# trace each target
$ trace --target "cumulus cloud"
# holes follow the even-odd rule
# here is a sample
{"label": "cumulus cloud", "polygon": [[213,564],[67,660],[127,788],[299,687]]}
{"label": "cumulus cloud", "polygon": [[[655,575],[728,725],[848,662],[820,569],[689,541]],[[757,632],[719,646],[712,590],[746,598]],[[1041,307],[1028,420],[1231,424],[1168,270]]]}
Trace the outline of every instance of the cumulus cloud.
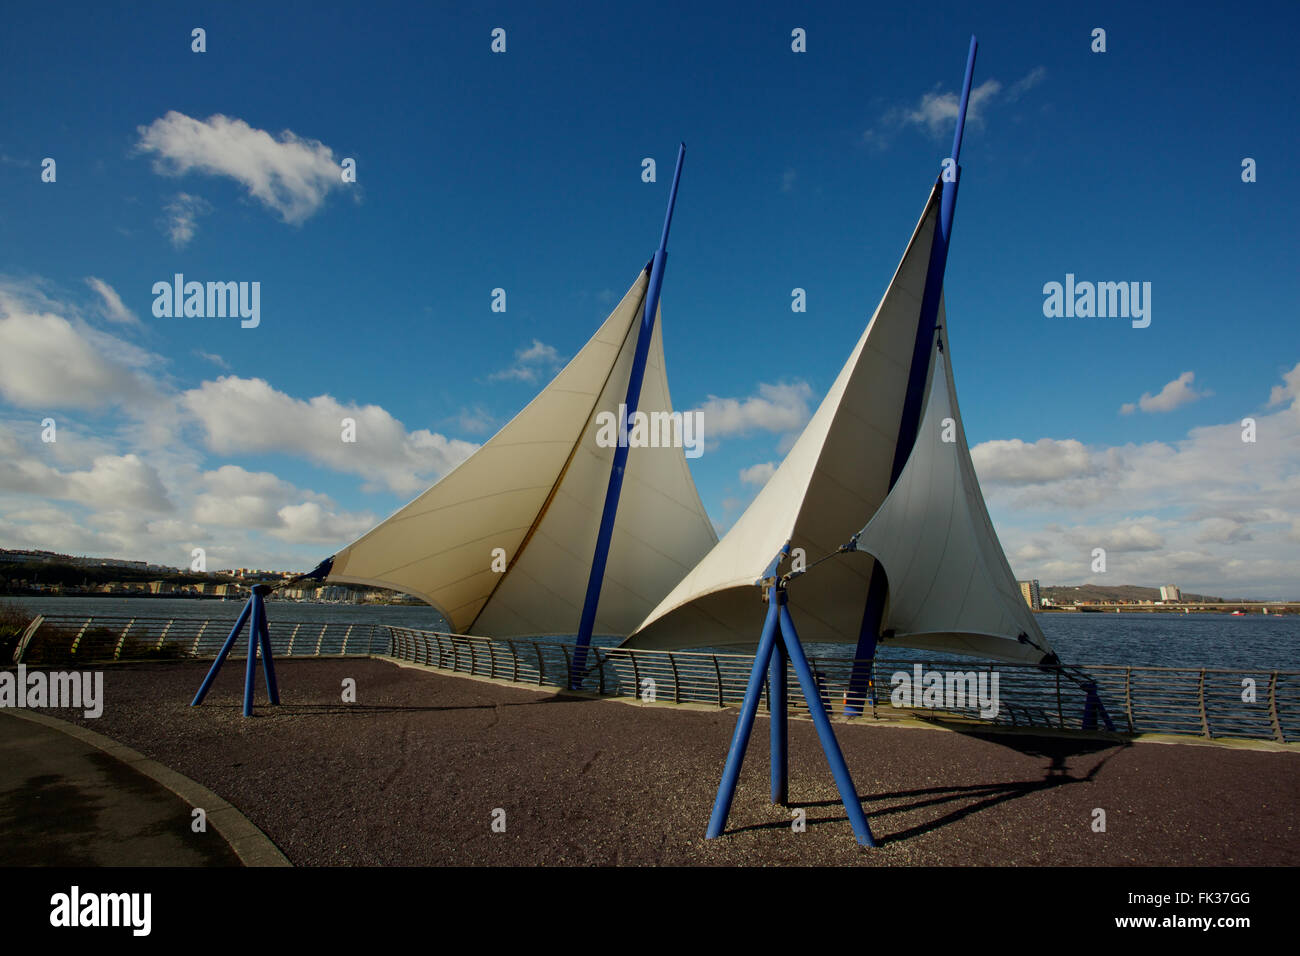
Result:
{"label": "cumulus cloud", "polygon": [[0,396],[20,407],[48,409],[76,407],[101,408],[106,404],[125,404],[150,399],[155,392],[140,370],[153,362],[156,358],[121,340],[95,330],[76,317],[75,310],[48,311],[59,308],[56,303],[34,301],[10,284],[0,284]]}
{"label": "cumulus cloud", "polygon": [[1130,519],[1112,525],[1092,526],[1067,530],[1064,535],[1071,541],[1084,548],[1102,547],[1109,552],[1121,553],[1159,550],[1165,546],[1165,539],[1157,529],[1157,521],[1149,515],[1139,519]]}
{"label": "cumulus cloud", "polygon": [[1283,375],[1283,383],[1272,388],[1268,404],[1270,408],[1300,397],[1300,363],[1297,363],[1294,367]]}
{"label": "cumulus cloud", "polygon": [[755,464],[740,471],[739,478],[743,483],[760,486],[764,485],[776,471],[776,464],[772,462],[764,462]]}
{"label": "cumulus cloud", "polygon": [[1194,376],[1193,371],[1186,371],[1174,380],[1168,383],[1156,394],[1144,393],[1136,403],[1125,403],[1120,410],[1122,414],[1131,414],[1140,408],[1144,412],[1167,412],[1212,394],[1208,391],[1197,392],[1193,386]]}
{"label": "cumulus cloud", "polygon": [[[276,452],[298,456],[333,469],[366,477],[368,488],[381,483],[396,492],[409,493],[423,489],[473,453],[478,445],[423,430],[409,431],[387,411],[375,405],[344,404],[325,394],[304,401],[277,390],[263,379],[223,376],[181,394],[181,404],[203,427],[208,448],[219,453]],[[343,418],[352,418],[356,424],[356,442],[341,441]]]}
{"label": "cumulus cloud", "polygon": [[204,491],[194,499],[194,520],[208,526],[261,529],[282,540],[298,542],[345,544],[376,524],[377,520],[371,512],[352,514],[339,511],[329,497],[302,490],[269,472],[251,472],[237,465],[224,465],[202,475]]}
{"label": "cumulus cloud", "polygon": [[303,138],[286,129],[278,138],[239,119],[218,114],[201,121],[175,111],[170,111],[149,125],[138,127],[140,151],[157,154],[157,171],[178,176],[193,171],[232,178],[242,184],[255,199],[279,214],[285,222],[298,224],[319,210],[328,192],[342,184],[340,168],[332,150],[318,140]]}
{"label": "cumulus cloud", "polygon": [[[1056,583],[1176,583],[1190,591],[1231,596],[1295,597],[1296,564],[1295,536],[1300,517],[1300,403],[1284,383],[1276,411],[1256,417],[1256,441],[1244,441],[1240,421],[1191,429],[1181,441],[1097,446],[1043,440],[1037,443],[987,442],[973,450],[976,467],[996,525],[1017,574]],[[1108,548],[1108,573],[1092,575],[1090,548]],[[1070,514],[1069,528],[1042,524],[1042,514]],[[1293,369],[1284,378],[1300,382],[1300,374]],[[1035,458],[1045,441],[1049,447],[1044,458]]]}
{"label": "cumulus cloud", "polygon": [[326,508],[313,500],[299,504],[282,507],[277,514],[282,527],[270,532],[273,536],[291,541],[342,545],[358,537],[377,523],[372,515],[342,515]]}
{"label": "cumulus cloud", "polygon": [[793,383],[759,384],[756,395],[741,399],[711,396],[696,410],[704,415],[704,422],[710,439],[748,434],[758,431],[781,433],[797,431],[810,419],[809,403],[812,397],[811,387],[802,381]]}
{"label": "cumulus cloud", "polygon": [[32,454],[24,454],[12,434],[5,434],[0,444],[4,452],[0,462],[0,492],[21,493],[97,507],[128,508],[149,512],[170,512],[174,507],[155,469],[135,454],[97,456],[89,469],[62,470]]}
{"label": "cumulus cloud", "polygon": [[989,441],[978,444],[971,451],[972,459],[981,481],[997,484],[1028,484],[1081,476],[1091,473],[1096,469],[1092,458],[1083,444],[1076,440],[1056,440],[1044,438],[1029,444],[1018,439]]}
{"label": "cumulus cloud", "polygon": [[507,368],[488,375],[488,381],[515,380],[529,382],[537,381],[541,375],[556,372],[564,363],[564,359],[554,347],[533,339],[529,347],[515,351],[515,364]]}

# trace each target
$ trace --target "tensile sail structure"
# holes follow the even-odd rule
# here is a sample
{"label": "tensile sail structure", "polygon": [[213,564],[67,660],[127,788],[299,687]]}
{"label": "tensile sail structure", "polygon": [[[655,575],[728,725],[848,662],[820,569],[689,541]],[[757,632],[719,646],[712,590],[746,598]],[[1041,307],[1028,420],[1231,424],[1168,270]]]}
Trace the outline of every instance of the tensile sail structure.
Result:
{"label": "tensile sail structure", "polygon": [[[887,601],[878,638],[883,644],[969,654],[989,659],[1039,663],[1053,653],[1020,593],[992,526],[974,473],[955,395],[941,298],[933,331],[927,334],[920,319],[940,210],[941,182],[932,189],[898,267],[868,325],[815,414],[775,473],[721,541],[674,588],[624,643],[624,647],[668,649],[756,643],[761,615],[754,586],[788,542],[790,550],[776,569],[783,573],[797,568],[793,555],[816,568],[791,583],[787,600],[805,641],[858,643],[872,575],[878,562],[887,582]],[[927,338],[923,416],[901,474],[891,487],[891,469],[904,435],[902,421],[912,357],[918,335]],[[843,550],[857,531],[856,550]]]}
{"label": "tensile sail structure", "polygon": [[943,284],[960,172],[958,162],[978,43],[972,36],[951,156],[931,190],[902,259],[874,314],[829,392],[785,459],[740,519],[625,641],[624,647],[669,649],[757,642],[757,651],[707,832],[710,839],[723,834],[766,677],[771,718],[771,801],[784,804],[787,796],[786,665],[793,666],[858,842],[875,844],[801,641],[853,642],[857,649],[845,710],[862,706],[871,664],[879,642],[949,651],[1016,663],[1055,664],[1056,657],[1024,602],[986,512],[961,424],[948,354]]}
{"label": "tensile sail structure", "polygon": [[[659,304],[668,237],[685,151],[679,148],[659,249],[600,328],[536,398],[470,457],[425,492],[350,545],[325,560],[310,576],[318,580],[388,588],[416,596],[438,609],[454,632],[495,637],[577,635],[581,647],[594,635],[627,635],[717,540],[686,464],[680,416],[673,413],[667,379]],[[637,416],[658,426],[649,444],[635,441]]]}

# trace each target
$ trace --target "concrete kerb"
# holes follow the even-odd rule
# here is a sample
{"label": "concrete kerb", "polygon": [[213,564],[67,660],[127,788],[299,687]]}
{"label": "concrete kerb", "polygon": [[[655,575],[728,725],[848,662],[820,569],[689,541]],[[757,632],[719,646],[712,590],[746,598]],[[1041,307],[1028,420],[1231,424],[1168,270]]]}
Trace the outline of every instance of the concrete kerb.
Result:
{"label": "concrete kerb", "polygon": [[174,793],[192,807],[204,809],[208,823],[232,849],[244,865],[250,867],[288,867],[293,865],[267,836],[240,811],[208,788],[125,745],[97,732],[51,716],[17,708],[5,710],[8,714],[52,729],[92,746],[127,765]]}

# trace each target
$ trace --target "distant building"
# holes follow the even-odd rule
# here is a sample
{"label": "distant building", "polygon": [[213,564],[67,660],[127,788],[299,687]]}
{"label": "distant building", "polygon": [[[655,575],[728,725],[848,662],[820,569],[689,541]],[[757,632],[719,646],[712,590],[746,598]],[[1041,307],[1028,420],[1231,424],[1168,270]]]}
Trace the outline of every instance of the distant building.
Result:
{"label": "distant building", "polygon": [[1177,602],[1182,600],[1181,591],[1177,586],[1168,585],[1170,586],[1161,586],[1160,591],[1162,601],[1170,601]]}
{"label": "distant building", "polygon": [[1041,601],[1039,583],[1035,578],[1034,580],[1022,581],[1018,582],[1021,592],[1028,606],[1033,610],[1041,610],[1042,605]]}

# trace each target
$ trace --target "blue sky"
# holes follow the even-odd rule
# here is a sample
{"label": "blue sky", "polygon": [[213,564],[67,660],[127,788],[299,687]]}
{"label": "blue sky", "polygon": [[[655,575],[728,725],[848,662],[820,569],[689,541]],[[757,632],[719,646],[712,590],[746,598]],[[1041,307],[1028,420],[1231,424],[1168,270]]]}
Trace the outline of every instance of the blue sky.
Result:
{"label": "blue sky", "polygon": [[[840,368],[888,283],[952,136],[944,100],[958,87],[971,31],[981,43],[946,290],[954,364],[965,424],[991,512],[1016,573],[1049,582],[1172,583],[1213,593],[1300,597],[1300,387],[1294,193],[1287,164],[1297,152],[1293,41],[1300,15],[1293,3],[1156,7],[1101,3],[1046,10],[1041,4],[805,5],[586,3],[548,11],[538,4],[454,5],[184,4],[28,6],[10,13],[0,48],[7,93],[0,110],[0,545],[128,556],[181,565],[194,545],[207,546],[213,563],[306,569],[415,495],[518,411],[595,329],[655,249],[677,141],[688,146],[662,302],[673,404],[685,410],[732,398],[743,411],[691,467],[714,524],[727,528],[757,491],[763,464],[777,462]],[[179,271],[191,279],[260,281],[262,321],[153,317],[151,285]],[[1042,286],[1065,278],[1152,283],[1152,323],[1044,317]],[[369,460],[312,447],[303,423],[351,409],[385,441]],[[1091,547],[1110,549],[1108,574],[1091,574]],[[331,173],[345,156],[357,160],[355,185]],[[792,288],[807,289],[808,312],[791,313]],[[489,311],[493,288],[507,289],[507,313]],[[642,158],[657,159],[658,182],[641,182]],[[1239,441],[1244,417],[1258,420],[1257,442]],[[44,417],[57,420],[58,442],[39,441]],[[207,52],[191,52],[191,28],[206,29]],[[1257,160],[1258,182],[1242,183],[1242,158]],[[490,52],[492,28],[506,29],[506,53]],[[807,53],[791,52],[793,28],[807,30]],[[1091,52],[1093,28],[1106,29],[1106,53]],[[57,181],[41,182],[43,158],[56,160]]]}

